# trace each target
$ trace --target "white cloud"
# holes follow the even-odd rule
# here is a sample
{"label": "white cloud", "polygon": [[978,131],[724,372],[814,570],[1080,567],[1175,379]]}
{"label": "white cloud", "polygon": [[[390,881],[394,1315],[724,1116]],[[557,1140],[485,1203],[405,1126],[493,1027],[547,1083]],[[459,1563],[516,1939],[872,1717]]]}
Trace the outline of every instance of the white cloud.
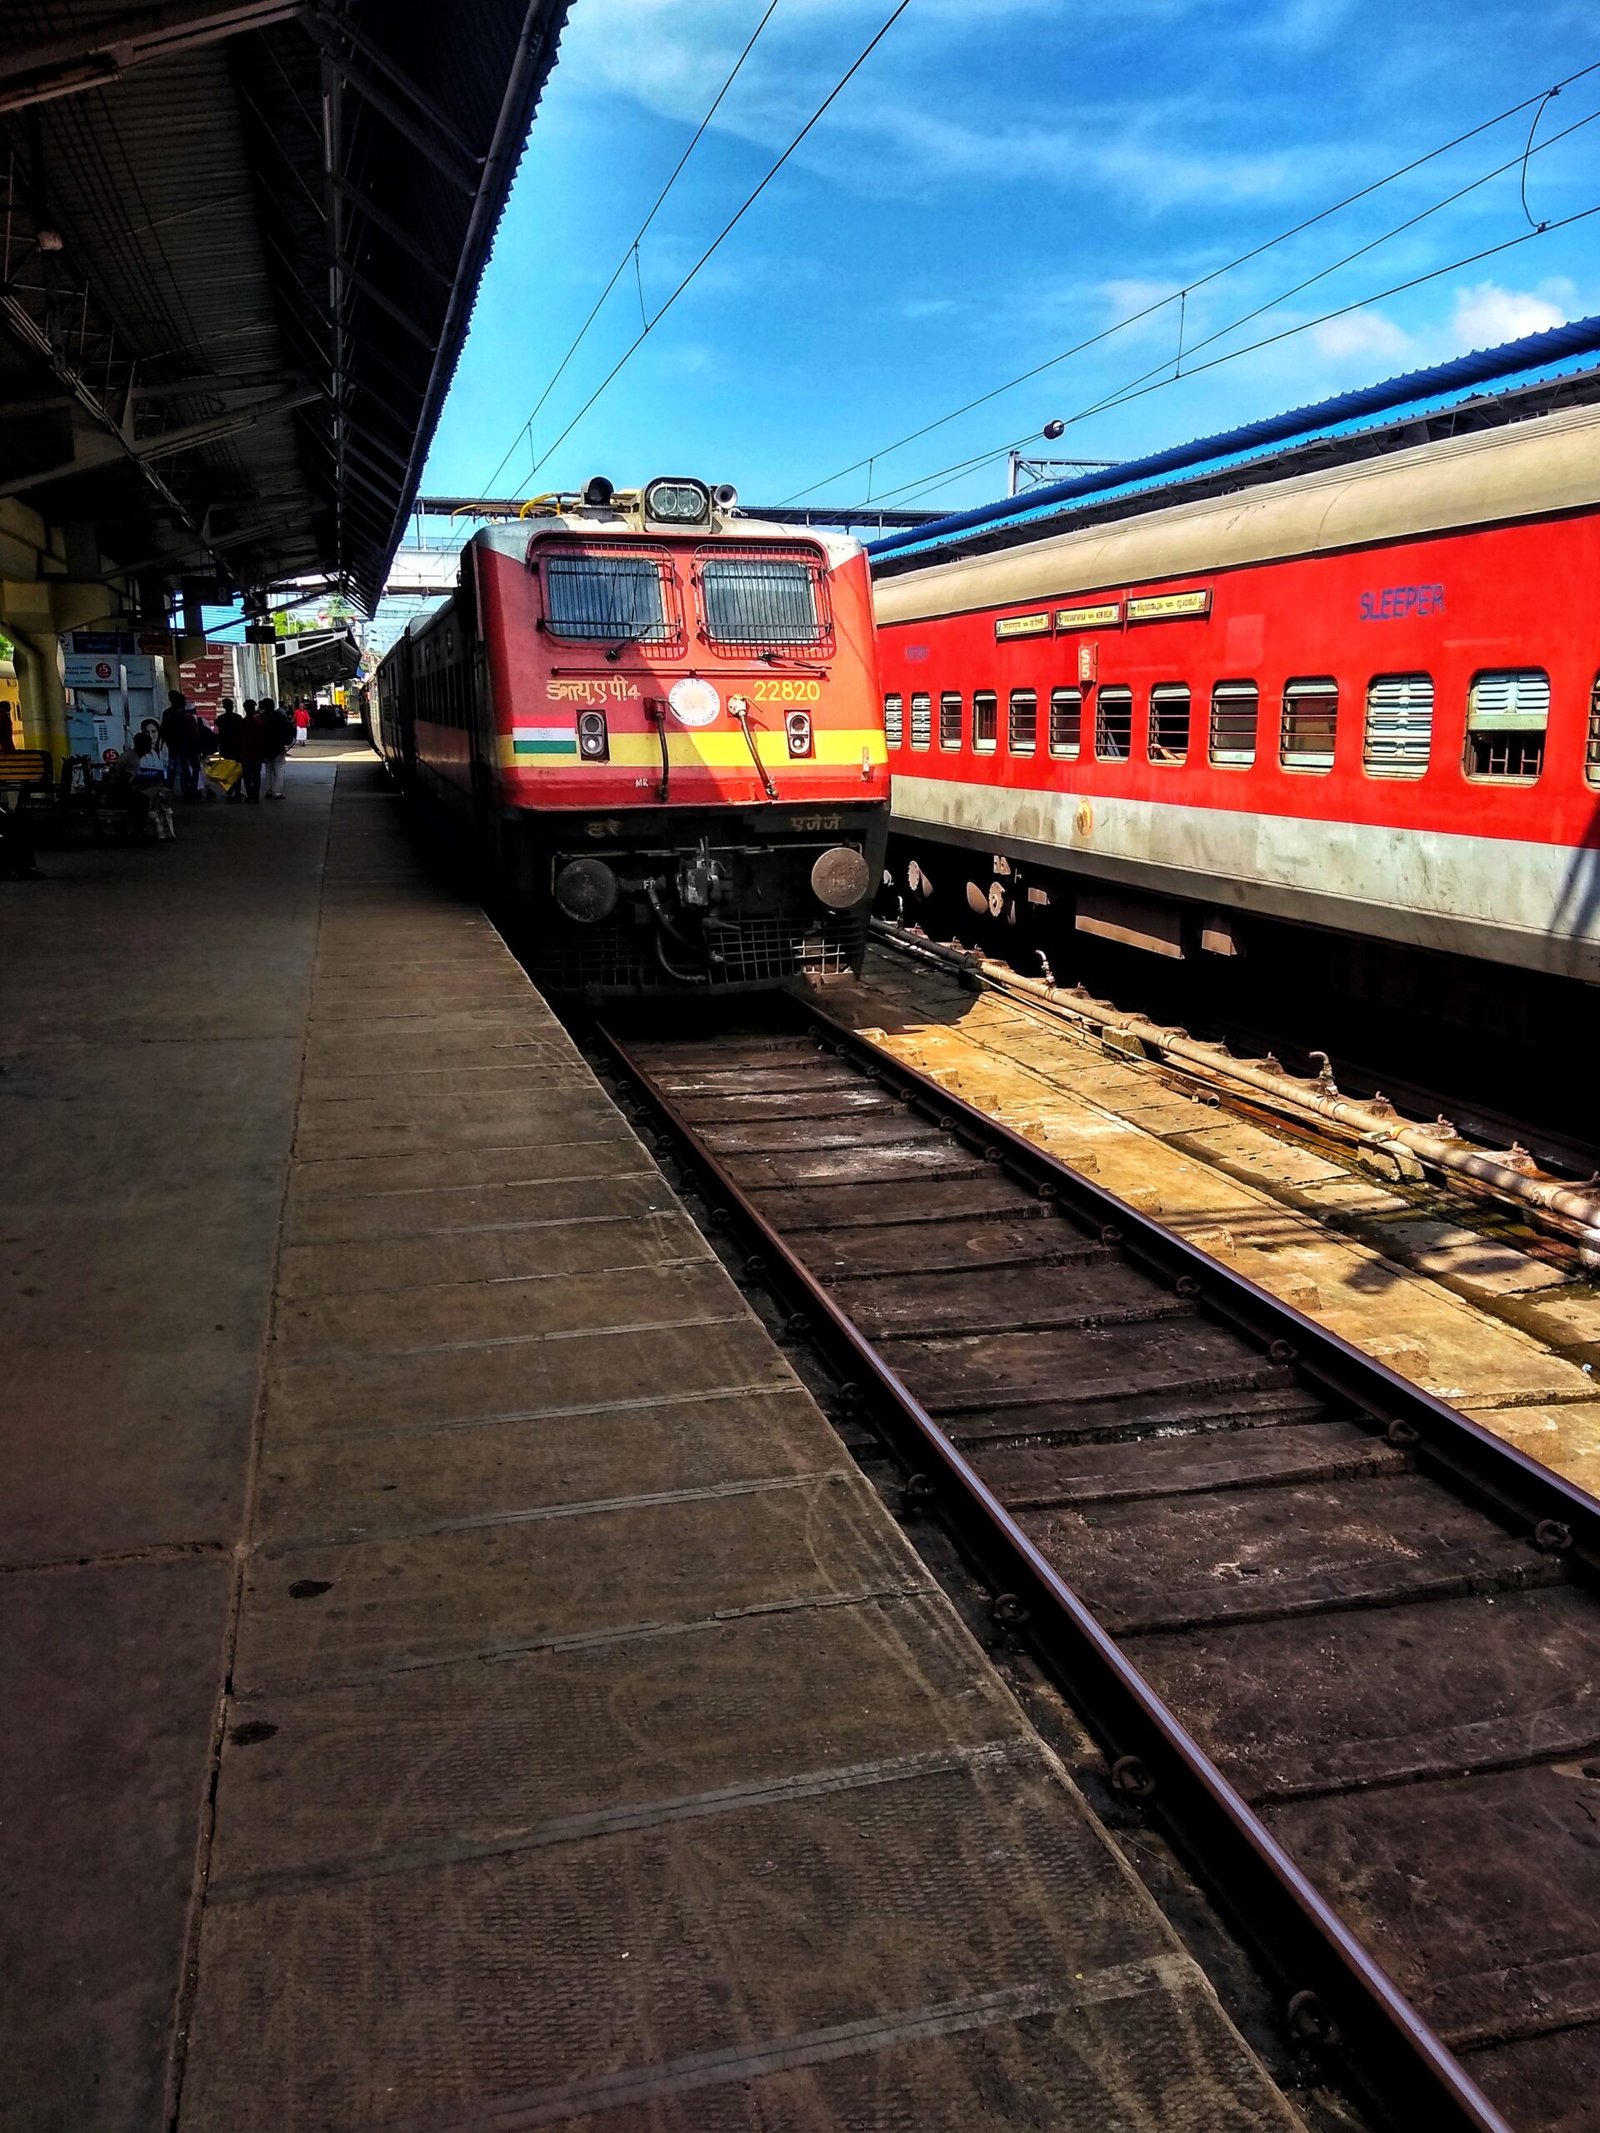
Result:
{"label": "white cloud", "polygon": [[1278,9],[1263,9],[1252,30],[1258,42],[1294,51],[1309,50],[1327,43],[1344,25],[1352,10],[1354,0],[1288,0]]}
{"label": "white cloud", "polygon": [[1333,360],[1370,355],[1389,360],[1415,353],[1415,343],[1408,333],[1379,311],[1358,310],[1325,321],[1311,330],[1311,339],[1320,354]]}
{"label": "white cloud", "polygon": [[1505,289],[1490,280],[1457,291],[1450,331],[1461,351],[1492,347],[1566,322],[1573,293],[1572,283],[1545,283],[1540,290],[1518,291]]}

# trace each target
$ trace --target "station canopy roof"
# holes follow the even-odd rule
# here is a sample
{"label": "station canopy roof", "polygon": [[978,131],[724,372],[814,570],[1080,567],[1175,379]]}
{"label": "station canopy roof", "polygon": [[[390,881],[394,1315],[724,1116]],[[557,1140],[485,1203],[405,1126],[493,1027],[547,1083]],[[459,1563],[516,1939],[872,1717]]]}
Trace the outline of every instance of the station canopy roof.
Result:
{"label": "station canopy roof", "polygon": [[496,228],[565,19],[567,0],[210,0],[6,0],[0,70],[0,489],[63,529],[70,576],[119,578],[147,605],[177,587],[210,601],[322,574],[370,610],[404,526]]}
{"label": "station canopy roof", "polygon": [[353,680],[360,670],[360,650],[348,626],[335,629],[311,631],[283,640],[277,649],[276,670],[282,700],[292,702],[297,692],[312,691],[318,687]]}

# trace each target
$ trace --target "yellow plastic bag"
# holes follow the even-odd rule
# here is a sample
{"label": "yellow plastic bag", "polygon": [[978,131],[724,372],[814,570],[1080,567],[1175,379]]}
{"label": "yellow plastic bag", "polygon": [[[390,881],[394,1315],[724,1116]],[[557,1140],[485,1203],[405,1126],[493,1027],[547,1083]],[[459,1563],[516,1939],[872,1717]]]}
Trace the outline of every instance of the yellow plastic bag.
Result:
{"label": "yellow plastic bag", "polygon": [[215,786],[224,793],[230,792],[242,775],[242,765],[236,760],[225,758],[217,758],[205,764],[205,777]]}

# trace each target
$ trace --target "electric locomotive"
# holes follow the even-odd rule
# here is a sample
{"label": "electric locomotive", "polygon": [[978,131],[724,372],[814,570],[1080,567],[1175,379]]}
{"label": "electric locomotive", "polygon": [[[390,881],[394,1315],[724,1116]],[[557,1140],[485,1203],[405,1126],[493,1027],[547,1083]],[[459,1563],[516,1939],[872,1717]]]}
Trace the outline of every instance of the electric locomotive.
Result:
{"label": "electric locomotive", "polygon": [[378,743],[392,771],[421,804],[465,835],[527,932],[530,968],[547,989],[596,996],[672,990],[737,991],[860,970],[873,895],[882,878],[889,790],[866,559],[854,541],[741,518],[734,489],[673,476],[624,492],[597,477],[580,493],[534,498],[516,519],[483,528],[462,549],[458,590],[396,642],[376,674]]}

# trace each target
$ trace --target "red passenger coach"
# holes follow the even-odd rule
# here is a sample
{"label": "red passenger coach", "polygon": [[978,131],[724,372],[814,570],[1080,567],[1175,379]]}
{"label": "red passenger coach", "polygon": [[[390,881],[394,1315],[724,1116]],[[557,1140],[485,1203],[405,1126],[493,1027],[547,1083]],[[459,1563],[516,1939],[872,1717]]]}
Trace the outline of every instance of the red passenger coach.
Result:
{"label": "red passenger coach", "polygon": [[859,968],[886,841],[888,784],[867,566],[856,543],[738,518],[733,491],[675,478],[624,493],[597,479],[580,495],[535,500],[518,520],[481,531],[463,548],[458,591],[392,648],[377,673],[381,748],[400,781],[469,836],[510,904],[527,920],[532,968],[551,989],[596,994],[682,989],[744,989]]}
{"label": "red passenger coach", "polygon": [[1211,476],[1209,494],[1173,488],[1094,507],[1089,524],[1008,526],[1005,546],[970,555],[886,555],[876,588],[897,835],[891,862],[910,901],[925,878],[954,878],[967,903],[1002,916],[1031,894],[1078,928],[1172,957],[1241,953],[1261,923],[1292,925],[1596,984],[1600,961],[1600,406],[1581,403],[1416,445],[1337,439],[1333,465],[1276,479],[1270,466]]}

